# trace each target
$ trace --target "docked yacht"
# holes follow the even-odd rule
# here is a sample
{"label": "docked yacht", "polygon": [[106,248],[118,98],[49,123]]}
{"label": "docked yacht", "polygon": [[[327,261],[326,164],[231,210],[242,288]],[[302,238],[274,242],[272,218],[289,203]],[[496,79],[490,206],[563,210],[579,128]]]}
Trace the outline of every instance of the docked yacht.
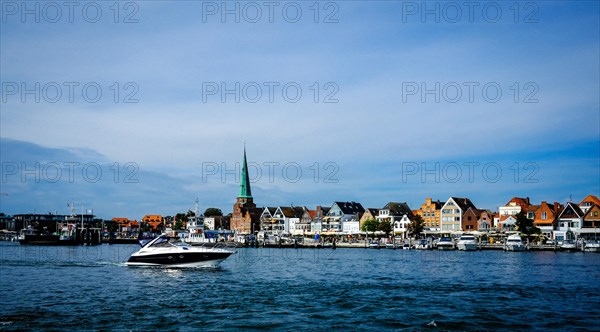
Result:
{"label": "docked yacht", "polygon": [[509,251],[525,251],[527,248],[525,244],[524,244],[520,235],[516,234],[513,234],[507,237],[505,244],[504,242],[504,250]]}
{"label": "docked yacht", "polygon": [[600,252],[600,241],[587,240],[589,241],[585,241],[584,250],[587,252]]}
{"label": "docked yacht", "polygon": [[438,250],[453,250],[455,249],[455,245],[451,237],[443,237],[439,239],[436,246]]}
{"label": "docked yacht", "polygon": [[565,240],[560,246],[561,251],[576,251],[577,249],[577,244],[575,241],[571,240]]}
{"label": "docked yacht", "polygon": [[466,233],[462,235],[457,243],[457,248],[458,250],[467,251],[474,251],[478,249],[478,247],[476,239],[474,235]]}
{"label": "docked yacht", "polygon": [[422,239],[415,245],[415,249],[420,250],[426,250],[430,248],[429,241],[425,239]]}
{"label": "docked yacht", "polygon": [[126,264],[129,266],[154,266],[177,267],[216,267],[221,262],[236,252],[219,248],[201,247],[194,247],[182,242],[179,237],[170,237],[166,235],[161,235],[147,243],[138,251],[131,255]]}

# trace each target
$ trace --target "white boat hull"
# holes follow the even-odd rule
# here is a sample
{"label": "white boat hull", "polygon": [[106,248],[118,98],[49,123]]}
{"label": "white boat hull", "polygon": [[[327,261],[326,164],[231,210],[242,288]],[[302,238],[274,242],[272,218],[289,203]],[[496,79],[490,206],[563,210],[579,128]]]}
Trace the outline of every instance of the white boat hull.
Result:
{"label": "white boat hull", "polygon": [[584,249],[584,251],[589,252],[600,252],[600,244],[594,244],[592,245],[586,245]]}
{"label": "white boat hull", "polygon": [[526,249],[526,247],[524,245],[520,244],[507,244],[504,246],[504,250],[509,251],[525,251]]}
{"label": "white boat hull", "polygon": [[135,267],[151,267],[174,268],[215,268],[219,266],[221,262],[226,259],[217,259],[213,260],[189,263],[173,264],[160,264],[140,262],[127,262],[125,265]]}
{"label": "white boat hull", "polygon": [[478,248],[476,243],[458,243],[457,245],[457,249],[463,251],[476,251]]}

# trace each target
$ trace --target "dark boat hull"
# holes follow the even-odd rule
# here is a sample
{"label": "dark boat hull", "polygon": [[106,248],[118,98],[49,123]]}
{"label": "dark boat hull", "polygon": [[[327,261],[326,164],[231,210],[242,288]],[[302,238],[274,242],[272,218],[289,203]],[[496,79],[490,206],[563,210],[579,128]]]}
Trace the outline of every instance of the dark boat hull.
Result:
{"label": "dark boat hull", "polygon": [[19,239],[19,243],[23,245],[62,245],[60,239],[61,238],[57,235],[25,235],[24,239]]}
{"label": "dark boat hull", "polygon": [[166,253],[142,255],[132,255],[128,260],[127,265],[134,266],[157,266],[180,267],[193,267],[216,266],[228,257],[234,252],[185,252],[183,253]]}

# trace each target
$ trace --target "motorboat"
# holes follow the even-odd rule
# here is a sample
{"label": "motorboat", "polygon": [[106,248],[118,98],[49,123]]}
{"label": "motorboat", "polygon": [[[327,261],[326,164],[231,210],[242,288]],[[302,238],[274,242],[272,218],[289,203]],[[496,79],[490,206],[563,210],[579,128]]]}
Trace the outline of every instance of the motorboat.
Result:
{"label": "motorboat", "polygon": [[201,247],[193,247],[181,241],[180,237],[171,237],[164,234],[144,244],[140,250],[132,254],[126,264],[129,266],[154,266],[177,267],[215,267],[235,252],[221,248]]}
{"label": "motorboat", "polygon": [[371,241],[369,244],[369,248],[374,249],[379,249],[380,247],[380,246],[379,242],[375,241]]}
{"label": "motorboat", "polygon": [[404,243],[402,247],[403,250],[411,250],[412,248],[413,247],[409,244],[411,243]]}
{"label": "motorboat", "polygon": [[573,251],[577,250],[577,243],[574,242],[576,241],[570,240],[565,240],[560,246],[560,250],[565,251]]}
{"label": "motorboat", "polygon": [[437,245],[436,245],[438,250],[453,250],[455,249],[455,245],[451,237],[442,237],[438,240]]}
{"label": "motorboat", "polygon": [[600,252],[600,243],[599,241],[587,240],[589,241],[585,241],[585,243],[584,250],[587,252]]}
{"label": "motorboat", "polygon": [[425,250],[429,249],[429,241],[425,239],[420,239],[415,246],[415,249],[420,250]]}
{"label": "motorboat", "polygon": [[474,251],[478,249],[478,245],[475,237],[473,234],[469,234],[465,233],[460,237],[458,242],[457,243],[457,249],[463,251]]}
{"label": "motorboat", "polygon": [[525,251],[527,248],[525,244],[524,244],[520,235],[518,234],[513,234],[508,236],[504,245],[504,250],[509,251]]}
{"label": "motorboat", "polygon": [[21,245],[58,245],[60,241],[60,236],[56,234],[51,234],[46,231],[41,233],[39,230],[28,227],[28,228],[21,229],[19,234],[17,238]]}

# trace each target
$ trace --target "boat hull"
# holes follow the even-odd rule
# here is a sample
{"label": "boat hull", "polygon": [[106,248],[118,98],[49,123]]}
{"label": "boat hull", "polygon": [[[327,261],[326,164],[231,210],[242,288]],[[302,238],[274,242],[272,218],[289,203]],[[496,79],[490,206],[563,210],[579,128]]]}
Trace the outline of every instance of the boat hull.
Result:
{"label": "boat hull", "polygon": [[126,264],[129,266],[154,266],[177,267],[216,267],[224,260],[230,256],[234,252],[185,252],[183,253],[159,253],[155,254],[133,255],[131,256]]}
{"label": "boat hull", "polygon": [[476,243],[458,243],[457,245],[457,249],[461,251],[476,251],[478,248]]}
{"label": "boat hull", "polygon": [[526,249],[527,248],[523,245],[516,245],[508,244],[504,246],[504,250],[509,251],[525,251]]}
{"label": "boat hull", "polygon": [[448,250],[453,250],[455,249],[453,245],[439,245],[438,243],[437,248],[437,250],[446,251],[446,250],[450,251]]}

